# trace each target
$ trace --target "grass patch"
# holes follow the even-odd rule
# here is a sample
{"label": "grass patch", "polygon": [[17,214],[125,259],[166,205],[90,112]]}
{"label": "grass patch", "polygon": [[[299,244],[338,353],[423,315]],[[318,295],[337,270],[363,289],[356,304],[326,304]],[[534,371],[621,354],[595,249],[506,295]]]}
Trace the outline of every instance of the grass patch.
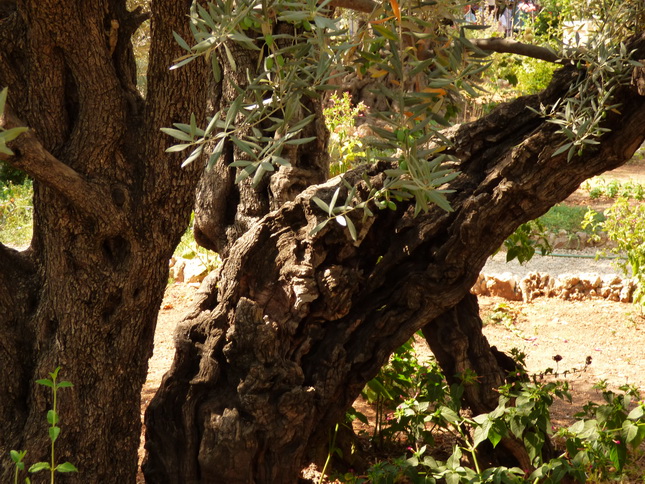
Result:
{"label": "grass patch", "polygon": [[17,248],[27,246],[31,240],[33,229],[33,208],[32,204],[33,190],[31,179],[22,184],[4,183],[0,183],[0,243]]}
{"label": "grass patch", "polygon": [[[588,207],[578,206],[568,206],[564,204],[559,204],[552,207],[548,212],[538,219],[543,225],[548,232],[558,233],[561,229],[569,233],[574,233],[583,230],[581,227],[583,221],[588,210]],[[604,221],[605,217],[601,212],[595,215],[596,222]],[[585,231],[591,231],[589,229]]]}

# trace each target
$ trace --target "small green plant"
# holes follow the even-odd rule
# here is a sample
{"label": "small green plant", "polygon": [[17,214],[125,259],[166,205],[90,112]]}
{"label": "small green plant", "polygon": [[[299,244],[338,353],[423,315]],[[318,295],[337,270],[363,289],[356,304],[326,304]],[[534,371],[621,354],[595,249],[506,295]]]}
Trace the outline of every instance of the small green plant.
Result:
{"label": "small green plant", "polygon": [[526,338],[525,334],[516,327],[516,322],[521,312],[504,303],[500,303],[495,305],[492,312],[485,317],[486,323],[499,324],[515,335],[522,339]]}
{"label": "small green plant", "polygon": [[[72,383],[68,381],[57,381],[60,367],[57,367],[53,372],[49,373],[49,378],[36,380],[36,383],[51,388],[53,397],[52,409],[48,410],[47,415],[47,421],[50,425],[48,433],[51,442],[50,449],[50,462],[38,462],[30,466],[28,470],[29,473],[36,473],[45,470],[49,470],[50,476],[50,483],[54,484],[56,472],[63,473],[78,472],[77,468],[69,462],[56,464],[55,444],[60,434],[61,430],[59,426],[60,419],[57,410],[57,397],[59,389],[73,387]],[[25,464],[23,461],[27,451],[21,451],[11,450],[10,455],[15,467],[14,484],[17,484],[19,473],[25,469]],[[27,478],[24,481],[29,484],[31,479]]]}
{"label": "small green plant", "polygon": [[353,106],[348,92],[344,92],[341,97],[334,93],[330,97],[328,107],[323,110],[326,125],[331,134],[328,148],[332,159],[330,167],[330,176],[335,176],[352,168],[358,160],[366,157],[365,147],[356,130],[355,125],[356,118],[364,114],[367,108],[361,101],[358,105]]}
{"label": "small green plant", "polygon": [[[10,452],[10,456],[14,464],[15,469],[14,476],[14,484],[17,484],[20,473],[25,470],[25,464],[23,461],[27,451],[25,450],[20,451],[12,450]],[[25,482],[29,483],[29,478],[25,478]]]}
{"label": "small green plant", "polygon": [[342,453],[336,445],[336,439],[338,432],[338,428],[339,424],[336,424],[330,440],[329,450],[323,467],[319,479],[318,484],[322,484],[324,476],[326,475],[326,470],[329,465],[334,454]]}
{"label": "small green plant", "polygon": [[645,405],[636,387],[630,386],[620,386],[621,395],[608,390],[606,382],[602,381],[593,387],[601,391],[604,403],[600,404],[591,401],[585,405],[582,412],[576,414],[577,422],[569,427],[558,432],[558,436],[564,439],[568,458],[572,465],[585,470],[590,482],[603,482],[620,479],[626,466],[631,459],[629,450],[633,456],[645,438]]}
{"label": "small green plant", "polygon": [[390,445],[401,443],[417,448],[426,443],[433,443],[432,428],[428,415],[439,405],[446,405],[452,393],[435,361],[423,364],[418,360],[413,346],[414,337],[397,350],[375,378],[368,382],[363,392],[363,397],[376,408],[376,419],[372,440],[377,447],[383,448],[386,444]]}
{"label": "small green plant", "polygon": [[645,188],[642,184],[631,181],[622,183],[618,180],[607,181],[601,177],[595,177],[583,183],[582,188],[587,191],[591,199],[608,198],[612,199],[618,197],[629,199],[634,199],[641,202],[645,197]]}
{"label": "small green plant", "polygon": [[504,245],[507,248],[506,257],[507,262],[517,258],[520,264],[527,262],[532,259],[537,249],[540,250],[541,255],[546,255],[552,252],[552,248],[547,238],[547,232],[544,225],[541,220],[533,220],[519,226],[513,234],[505,240]]}
{"label": "small green plant", "polygon": [[570,206],[559,204],[554,206],[545,214],[537,219],[521,225],[504,243],[507,262],[516,259],[522,264],[532,259],[538,249],[543,256],[552,253],[552,248],[547,237],[548,233],[558,233],[563,230],[573,238],[578,231],[584,230],[592,234],[601,227],[605,215],[594,212],[589,212],[589,207]]}
{"label": "small green plant", "polygon": [[603,222],[596,222],[590,221],[596,212],[589,211],[585,219],[584,226],[591,227],[594,232],[603,229],[607,234],[608,238],[617,245],[609,250],[613,253],[621,256],[626,255],[626,259],[620,258],[616,259],[617,264],[626,275],[631,275],[636,282],[636,289],[633,295],[633,301],[641,306],[645,306],[645,207],[641,204],[630,204],[626,198],[620,197],[604,214],[606,218]]}

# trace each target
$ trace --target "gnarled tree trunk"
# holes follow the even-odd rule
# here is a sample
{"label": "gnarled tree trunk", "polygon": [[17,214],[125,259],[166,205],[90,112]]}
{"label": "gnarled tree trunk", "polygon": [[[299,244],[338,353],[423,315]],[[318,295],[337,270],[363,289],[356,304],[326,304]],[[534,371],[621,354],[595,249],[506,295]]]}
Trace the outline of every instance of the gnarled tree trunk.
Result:
{"label": "gnarled tree trunk", "polygon": [[34,382],[60,366],[60,378],[74,382],[74,388],[60,390],[58,411],[63,431],[56,443],[58,461],[71,461],[80,472],[66,477],[66,482],[122,483],[135,481],[140,430],[140,392],[146,377],[158,310],[167,280],[168,260],[188,222],[201,167],[180,169],[181,158],[163,153],[172,142],[158,130],[194,113],[203,118],[205,102],[198,86],[206,82],[207,67],[197,62],[180,71],[168,71],[173,59],[182,54],[171,32],[186,32],[190,1],[159,0],[152,7],[152,33],[147,100],[136,89],[136,70],[130,37],[146,16],[139,11],[127,12],[126,0],[4,2],[0,24],[0,84],[9,86],[9,108],[1,124],[6,128],[22,123],[32,129],[9,145],[16,155],[1,158],[34,178],[34,233],[30,248],[20,251],[0,245],[0,419],[0,480],[7,483],[13,474],[9,449],[27,449],[26,465],[49,460],[46,412],[52,405],[50,390]]}
{"label": "gnarled tree trunk", "polygon": [[[147,480],[154,483],[204,482],[245,483],[295,482],[311,451],[326,441],[330,429],[391,354],[417,330],[436,320],[464,299],[488,256],[522,223],[537,217],[573,192],[583,180],[625,163],[645,138],[645,100],[631,87],[620,88],[621,115],[610,113],[606,124],[614,130],[604,136],[600,147],[568,162],[565,155],[551,156],[563,141],[554,127],[529,109],[552,103],[563,95],[577,72],[570,66],[559,73],[547,91],[502,106],[484,119],[459,128],[453,135],[460,176],[450,183],[453,212],[447,213],[436,207],[414,219],[413,208],[401,203],[397,211],[383,211],[363,222],[354,217],[359,234],[356,242],[337,224],[330,224],[312,237],[310,232],[324,216],[311,199],[314,195],[326,201],[341,183],[338,178],[304,191],[296,200],[265,216],[234,244],[216,282],[206,286],[192,315],[178,328],[176,357],[146,415],[147,459],[144,469]],[[368,190],[360,177],[364,173],[377,188],[383,180],[382,165],[349,172],[346,177],[364,196]],[[455,342],[473,336],[463,334]]]}
{"label": "gnarled tree trunk", "polygon": [[[462,383],[464,388],[463,402],[476,415],[491,412],[498,406],[499,393],[495,390],[509,380],[517,380],[517,377],[509,378],[509,373],[517,370],[517,363],[507,355],[490,346],[482,331],[483,326],[479,313],[477,298],[474,294],[468,293],[456,305],[434,319],[422,328],[422,333],[446,376],[448,383]],[[499,465],[518,466],[527,471],[533,470],[531,461],[522,443],[517,438],[505,437],[495,453],[491,447],[482,445],[478,449],[480,463],[486,463],[490,466]],[[553,457],[547,453],[542,457],[547,460]]]}

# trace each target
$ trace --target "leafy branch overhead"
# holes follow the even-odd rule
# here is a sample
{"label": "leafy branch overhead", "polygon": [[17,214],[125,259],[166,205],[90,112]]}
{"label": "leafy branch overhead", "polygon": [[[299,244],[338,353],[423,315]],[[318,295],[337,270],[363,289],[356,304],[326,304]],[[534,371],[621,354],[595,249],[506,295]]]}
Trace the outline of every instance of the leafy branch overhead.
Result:
{"label": "leafy branch overhead", "polygon": [[599,30],[592,35],[585,49],[578,49],[565,55],[579,70],[578,78],[572,83],[567,95],[551,106],[541,106],[539,113],[547,118],[549,122],[558,126],[558,132],[564,135],[566,141],[554,151],[553,157],[567,152],[568,163],[576,155],[580,156],[584,150],[592,148],[600,143],[599,139],[611,130],[602,123],[610,113],[620,114],[621,104],[613,98],[618,87],[630,84],[634,67],[643,67],[642,63],[632,59],[632,52],[628,52],[624,42],[616,42],[617,34],[615,30],[620,22],[607,22],[600,24]]}
{"label": "leafy branch overhead", "polygon": [[[191,27],[196,43],[192,47],[176,33],[175,37],[187,54],[179,58],[173,68],[179,67],[202,56],[210,60],[215,81],[222,82],[222,63],[227,63],[233,71],[238,68],[233,51],[239,48],[256,51],[258,59],[253,71],[247,71],[245,85],[240,85],[230,78],[226,78],[238,95],[226,110],[214,113],[205,129],[198,128],[193,117],[190,124],[175,124],[175,128],[165,128],[164,132],[183,143],[171,147],[168,151],[181,151],[190,147],[194,148],[183,165],[196,161],[208,144],[210,150],[209,167],[221,156],[227,143],[233,143],[244,155],[230,166],[240,168],[236,182],[252,176],[254,184],[259,183],[265,173],[274,171],[276,167],[289,165],[289,160],[284,153],[287,147],[300,145],[313,141],[313,137],[301,138],[301,131],[314,120],[315,115],[307,106],[306,99],[319,97],[322,92],[338,87],[330,83],[340,74],[332,71],[350,45],[335,42],[334,38],[344,35],[345,31],[340,28],[339,20],[326,17],[326,8],[313,2],[298,4],[287,2],[268,2],[261,7],[253,2],[218,2],[209,4],[208,9],[198,5],[194,6],[191,18]],[[291,29],[277,28],[278,24],[289,24]]]}
{"label": "leafy branch overhead", "polygon": [[407,171],[399,168],[383,170],[387,177],[379,190],[371,186],[369,179],[364,178],[363,182],[368,186],[369,192],[365,198],[361,200],[356,187],[351,185],[341,176],[342,181],[348,191],[344,204],[338,204],[340,187],[336,189],[329,204],[318,197],[312,197],[312,201],[329,216],[313,228],[309,235],[314,235],[327,225],[330,220],[334,220],[343,227],[347,227],[351,237],[354,241],[358,240],[356,228],[350,217],[351,213],[357,210],[363,210],[362,222],[367,217],[373,216],[370,204],[381,210],[385,209],[396,210],[396,201],[415,200],[415,217],[422,211],[426,212],[431,204],[435,204],[448,212],[453,210],[444,195],[453,191],[440,187],[458,176],[458,172],[448,169],[440,169],[442,163],[447,156],[439,155],[431,161],[423,164],[420,168],[426,172],[418,174],[417,178],[410,177]]}
{"label": "leafy branch overhead", "polygon": [[[325,91],[338,89],[337,81],[348,73],[377,80],[377,94],[387,100],[388,109],[371,113],[368,121],[374,135],[370,142],[372,156],[366,162],[385,160],[396,163],[396,168],[387,172],[388,182],[375,200],[384,199],[384,206],[394,207],[394,201],[415,200],[415,214],[426,210],[434,203],[449,211],[450,206],[440,186],[456,176],[442,165],[451,158],[441,153],[448,143],[439,130],[449,125],[446,115],[459,88],[475,94],[476,89],[469,79],[486,68],[486,64],[478,59],[465,60],[471,44],[462,36],[456,36],[452,47],[434,46],[434,57],[420,59],[412,45],[425,39],[424,29],[438,29],[449,38],[449,32],[435,16],[436,12],[428,6],[402,9],[396,1],[375,9],[363,27],[352,35],[342,25],[342,18],[332,17],[326,4],[273,1],[259,5],[254,2],[219,2],[203,7],[195,4],[191,17],[194,46],[175,33],[175,39],[187,53],[176,60],[175,69],[203,56],[211,62],[214,77],[217,82],[231,82],[238,95],[227,110],[216,113],[209,119],[205,129],[199,128],[193,115],[189,123],[179,123],[162,131],[181,142],[167,151],[192,150],[183,165],[197,160],[208,146],[210,167],[214,164],[231,144],[242,154],[230,166],[238,169],[236,183],[252,176],[253,185],[257,185],[265,173],[290,164],[289,147],[309,143],[314,137],[302,137],[302,131],[316,116],[308,108],[307,99],[320,97]],[[246,84],[240,85],[228,78],[222,80],[222,64],[233,70],[237,68],[236,53],[239,48],[256,51],[258,58],[253,70],[246,70]],[[331,213],[337,221],[355,232],[345,216]],[[442,12],[444,18],[459,14],[456,9]],[[357,201],[358,208],[366,208],[366,204]]]}
{"label": "leafy branch overhead", "polygon": [[[317,140],[306,128],[316,117],[308,101],[321,97],[327,91],[339,89],[338,83],[347,75],[375,81],[373,91],[386,106],[367,115],[371,136],[366,138],[362,162],[387,161],[392,168],[386,171],[387,182],[362,201],[353,190],[346,204],[337,205],[338,200],[314,200],[329,217],[313,229],[315,234],[332,219],[347,227],[354,240],[358,232],[347,214],[358,209],[369,215],[368,206],[396,208],[396,202],[414,202],[414,215],[427,211],[432,204],[451,211],[446,185],[457,176],[447,165],[454,159],[444,153],[450,144],[440,131],[450,125],[449,116],[455,109],[455,100],[464,92],[472,96],[478,95],[477,76],[489,66],[482,48],[515,50],[526,45],[504,40],[501,47],[494,40],[468,39],[467,31],[478,26],[463,25],[461,9],[447,4],[409,6],[394,0],[374,6],[363,23],[349,31],[342,17],[334,16],[328,2],[309,1],[301,3],[276,0],[261,3],[251,0],[218,0],[205,7],[195,2],[190,17],[193,38],[190,42],[175,33],[175,40],[186,53],[177,59],[173,70],[202,57],[210,62],[215,82],[228,84],[236,94],[230,105],[209,117],[205,128],[201,128],[193,114],[189,123],[178,123],[162,131],[181,142],[168,148],[168,152],[192,150],[182,164],[194,163],[206,150],[209,168],[231,148],[239,153],[227,164],[236,170],[236,184],[250,177],[256,187],[266,174],[290,165],[297,147]],[[632,64],[624,45],[610,42],[617,33],[603,26],[586,49],[556,53],[540,46],[536,55],[578,63],[581,75],[572,85],[570,95],[551,106],[543,106],[540,113],[558,126],[567,141],[554,151],[554,156],[567,152],[568,160],[594,144],[609,129],[601,124],[609,112],[618,112],[619,105],[611,100],[616,87],[628,81]],[[239,66],[239,58],[244,51],[254,52],[254,66]],[[224,72],[242,72],[241,80],[223,76]]]}

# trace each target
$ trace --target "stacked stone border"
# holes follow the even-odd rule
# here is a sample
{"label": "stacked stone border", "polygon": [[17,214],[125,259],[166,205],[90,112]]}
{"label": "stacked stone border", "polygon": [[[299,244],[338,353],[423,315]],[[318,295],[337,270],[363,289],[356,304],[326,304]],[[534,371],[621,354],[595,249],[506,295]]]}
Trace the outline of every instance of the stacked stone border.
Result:
{"label": "stacked stone border", "polygon": [[634,280],[627,278],[623,278],[616,274],[600,275],[596,273],[570,274],[562,274],[556,277],[546,273],[536,272],[531,272],[522,278],[517,277],[509,272],[498,274],[481,274],[471,290],[474,294],[484,296],[497,296],[508,300],[530,302],[537,297],[555,297],[568,300],[603,299],[625,303],[631,302],[636,286]]}

